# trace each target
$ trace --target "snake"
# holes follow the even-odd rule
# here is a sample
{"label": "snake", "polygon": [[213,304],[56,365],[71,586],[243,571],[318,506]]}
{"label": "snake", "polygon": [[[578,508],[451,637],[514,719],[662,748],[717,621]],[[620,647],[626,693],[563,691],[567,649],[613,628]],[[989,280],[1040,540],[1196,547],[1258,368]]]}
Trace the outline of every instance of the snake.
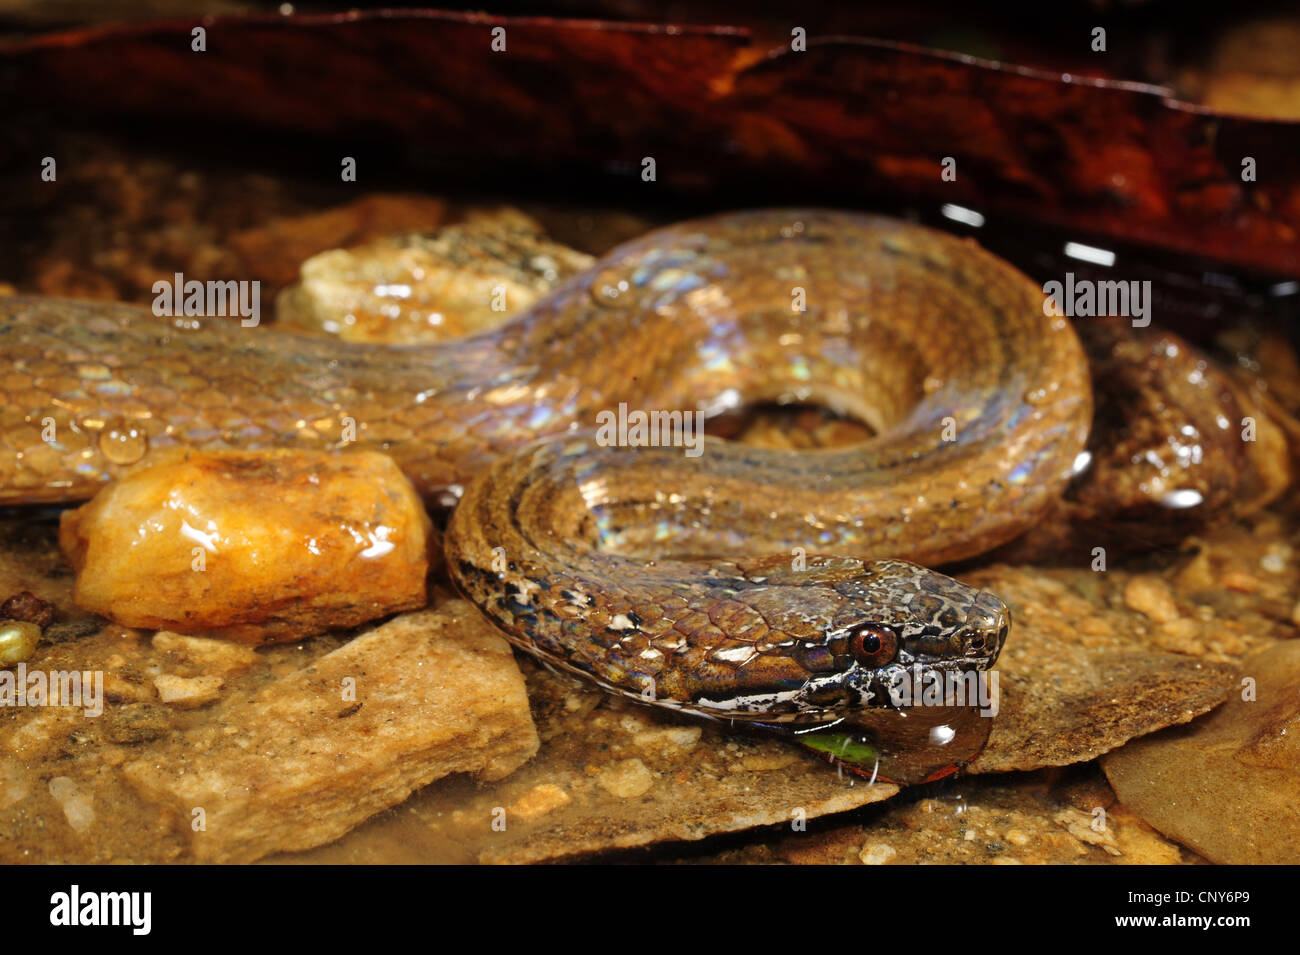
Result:
{"label": "snake", "polygon": [[[729,213],[668,226],[621,245],[517,316],[484,334],[434,345],[349,344],[210,318],[159,318],[136,306],[15,296],[0,300],[0,504],[82,500],[159,448],[351,448],[389,453],[431,506],[451,506],[443,551],[451,580],[516,647],[613,692],[693,714],[771,725],[823,728],[865,708],[898,708],[898,688],[909,671],[962,673],[992,668],[1009,634],[1010,612],[1001,599],[929,568],[979,555],[1023,533],[1063,491],[1087,442],[1093,409],[1087,362],[1069,321],[1046,310],[1039,286],[970,239],[855,211],[779,209]],[[798,453],[703,437],[696,455],[672,441],[634,447],[599,438],[596,416],[619,406],[705,415],[766,400],[819,404],[867,424],[874,436],[860,444]]]}

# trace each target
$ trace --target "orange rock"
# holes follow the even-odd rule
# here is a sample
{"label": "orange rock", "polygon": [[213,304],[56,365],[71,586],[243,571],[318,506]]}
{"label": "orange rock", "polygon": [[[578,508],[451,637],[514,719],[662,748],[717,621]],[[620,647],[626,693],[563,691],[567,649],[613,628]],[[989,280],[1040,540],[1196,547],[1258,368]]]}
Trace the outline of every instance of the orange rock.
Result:
{"label": "orange rock", "polygon": [[336,454],[303,451],[231,452],[207,454],[180,452],[162,456],[101,491],[89,504],[63,515],[59,542],[77,572],[74,596],[77,605],[128,626],[221,637],[247,643],[290,642],[333,628],[347,628],[400,611],[425,606],[431,524],[415,491],[390,458],[376,453]]}
{"label": "orange rock", "polygon": [[1259,588],[1259,579],[1243,571],[1230,571],[1222,576],[1222,585],[1228,589],[1247,594],[1254,594]]}
{"label": "orange rock", "polygon": [[1124,602],[1131,609],[1158,623],[1165,623],[1178,619],[1180,615],[1176,602],[1168,585],[1161,579],[1153,575],[1133,577],[1124,588]]}

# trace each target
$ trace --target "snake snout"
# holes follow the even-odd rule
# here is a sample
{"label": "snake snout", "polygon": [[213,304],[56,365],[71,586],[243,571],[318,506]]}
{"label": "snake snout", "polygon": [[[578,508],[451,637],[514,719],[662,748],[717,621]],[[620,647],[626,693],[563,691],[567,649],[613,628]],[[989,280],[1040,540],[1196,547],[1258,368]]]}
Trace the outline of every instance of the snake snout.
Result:
{"label": "snake snout", "polygon": [[989,667],[995,662],[1007,638],[1011,624],[1011,614],[1005,604],[994,594],[986,591],[979,593],[973,602],[962,630],[965,657],[986,659]]}

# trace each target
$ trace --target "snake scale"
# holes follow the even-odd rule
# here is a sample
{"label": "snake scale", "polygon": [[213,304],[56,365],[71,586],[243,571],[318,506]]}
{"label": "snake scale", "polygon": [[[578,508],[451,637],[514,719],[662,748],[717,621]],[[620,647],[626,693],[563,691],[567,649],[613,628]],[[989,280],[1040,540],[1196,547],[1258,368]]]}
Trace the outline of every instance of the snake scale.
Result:
{"label": "snake scale", "polygon": [[[964,671],[990,668],[1007,636],[1009,613],[998,598],[921,567],[977,555],[1024,532],[1062,491],[1087,440],[1092,404],[1085,357],[1067,321],[1044,315],[1042,293],[1028,278],[971,242],[889,219],[847,213],[779,210],[729,214],[668,227],[622,245],[513,320],[479,336],[435,346],[352,345],[209,319],[162,320],[130,306],[16,297],[0,299],[0,504],[80,500],[156,448],[340,447],[351,423],[357,448],[388,452],[430,502],[457,500],[445,537],[446,562],[455,584],[519,647],[615,691],[704,715],[823,726],[862,706],[890,706],[890,691],[908,667]],[[793,454],[707,438],[698,458],[677,447],[602,447],[591,432],[598,412],[615,408],[710,410],[769,400],[817,402],[869,423],[877,437],[859,446]]]}

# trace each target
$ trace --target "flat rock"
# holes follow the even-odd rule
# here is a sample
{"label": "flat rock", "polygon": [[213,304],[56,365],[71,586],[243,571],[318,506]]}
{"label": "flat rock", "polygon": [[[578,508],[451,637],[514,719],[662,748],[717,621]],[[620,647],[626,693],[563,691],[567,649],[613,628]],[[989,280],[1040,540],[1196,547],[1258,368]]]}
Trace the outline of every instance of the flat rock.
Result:
{"label": "flat rock", "polygon": [[1294,864],[1300,857],[1300,644],[1292,642],[1278,645],[1245,661],[1235,682],[1238,689],[1220,710],[1188,727],[1180,727],[1132,742],[1102,759],[1103,768],[1120,800],[1156,829],[1219,864]]}
{"label": "flat rock", "polygon": [[998,593],[1012,610],[1014,630],[998,663],[1000,705],[986,749],[967,770],[976,774],[1066,765],[1092,759],[1141,735],[1194,719],[1222,702],[1231,686],[1233,667],[1224,658],[1198,655],[1222,632],[1215,617],[1178,616],[1185,626],[1168,627],[1181,635],[1181,652],[1160,645],[1170,621],[1158,625],[1122,599],[1134,575],[1124,572],[1095,573],[1080,570],[992,567],[967,576],[968,581]]}
{"label": "flat rock", "polygon": [[[453,609],[404,615],[353,640],[302,669],[277,679],[251,698],[225,710],[219,720],[159,741],[123,767],[123,774],[145,799],[173,813],[188,834],[194,858],[210,862],[249,862],[276,850],[301,849],[329,842],[377,812],[403,801],[414,790],[450,773],[472,773],[489,782],[507,776],[536,753],[538,743],[523,682],[507,644],[484,624]],[[195,810],[202,810],[203,827],[194,832]]]}

